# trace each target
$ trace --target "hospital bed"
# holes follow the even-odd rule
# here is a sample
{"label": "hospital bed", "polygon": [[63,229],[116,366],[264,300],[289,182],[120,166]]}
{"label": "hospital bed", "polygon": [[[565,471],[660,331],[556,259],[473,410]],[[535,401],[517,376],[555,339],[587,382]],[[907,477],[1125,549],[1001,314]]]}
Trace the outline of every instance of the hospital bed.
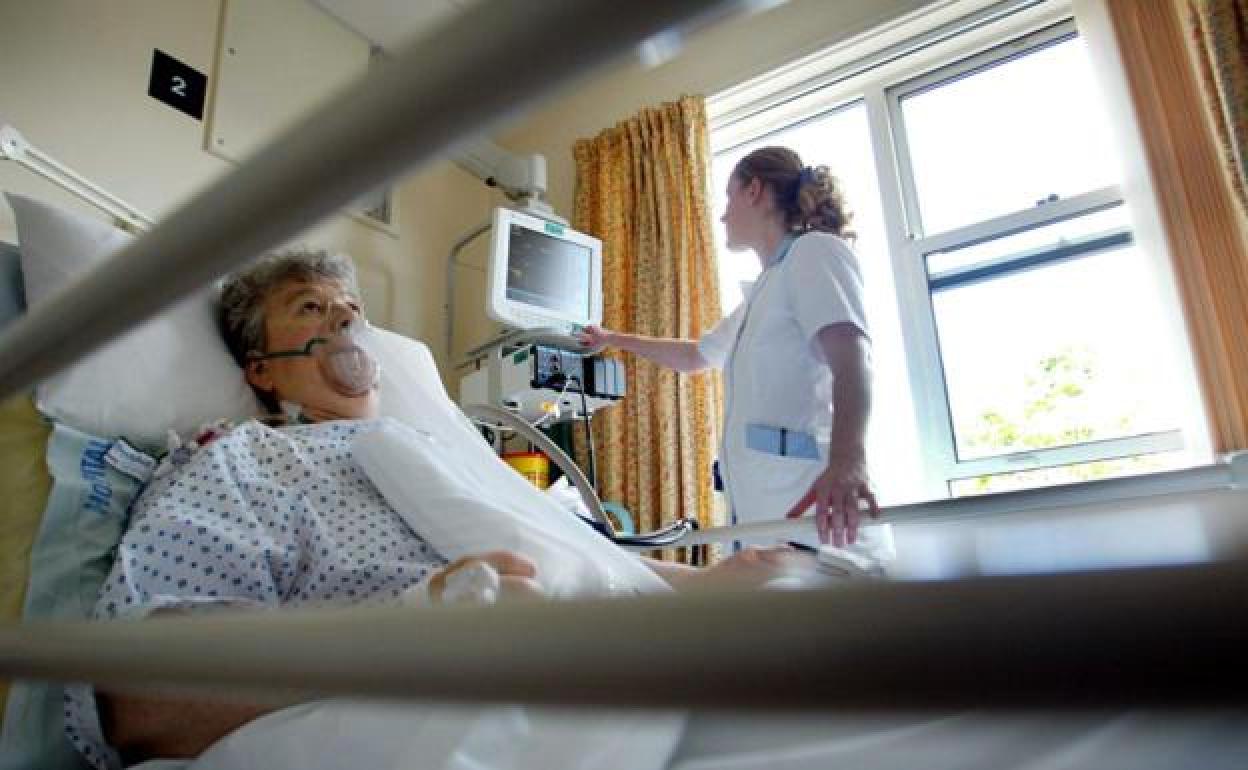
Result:
{"label": "hospital bed", "polygon": [[[428,608],[418,612],[359,608],[275,615],[168,619],[141,624],[33,623],[0,627],[0,675],[136,686],[163,684],[211,689],[657,708],[748,709],[748,715],[691,733],[690,768],[747,732],[755,732],[755,763],[789,767],[791,741],[835,740],[829,750],[853,766],[1135,766],[1169,756],[1213,766],[1242,766],[1248,618],[1248,562],[1241,560],[1246,502],[1242,456],[1206,468],[1130,482],[1104,482],[1059,493],[1031,492],[889,509],[884,518],[898,522],[901,581],[810,591],[647,597],[625,602],[592,600],[479,610]],[[622,4],[608,0],[553,0],[537,4],[479,4],[439,33],[439,47],[412,46],[359,87],[287,134],[116,255],[111,263],[27,314],[0,337],[0,395],[11,396],[369,190],[437,156],[463,134],[483,130],[535,98],[664,29],[708,19],[733,4],[696,0]],[[1113,547],[1063,562],[1062,532],[1106,524],[1127,535],[1152,526],[1170,534],[1144,553]],[[994,563],[989,546],[1040,531],[1055,544],[1049,557],[1023,567]],[[752,530],[691,532],[681,544],[792,532],[809,524],[788,522]],[[1123,736],[1147,736],[1164,750],[1133,754]],[[1016,753],[974,753],[1001,736],[1014,737]],[[1049,764],[1033,763],[1026,746],[1042,747]],[[932,715],[967,709],[976,713],[934,720]]]}

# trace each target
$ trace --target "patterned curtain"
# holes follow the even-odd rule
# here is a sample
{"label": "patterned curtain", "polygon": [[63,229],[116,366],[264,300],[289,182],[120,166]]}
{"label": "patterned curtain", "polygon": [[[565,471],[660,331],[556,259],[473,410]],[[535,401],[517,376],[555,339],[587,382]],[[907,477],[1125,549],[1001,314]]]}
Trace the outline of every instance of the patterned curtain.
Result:
{"label": "patterned curtain", "polygon": [[[1107,11],[1123,64],[1132,103],[1158,199],[1158,211],[1167,240],[1209,420],[1212,447],[1216,453],[1248,448],[1248,269],[1247,239],[1241,229],[1242,211],[1223,171],[1226,161],[1205,117],[1206,102],[1200,94],[1199,69],[1193,62],[1181,16],[1181,5],[1173,0],[1107,0]],[[1205,18],[1212,35],[1231,34],[1220,16]],[[1198,3],[1207,7],[1237,5],[1240,9],[1236,23],[1243,40],[1243,4],[1212,1]],[[1231,111],[1240,115],[1239,131],[1243,131],[1243,98]],[[1242,89],[1243,48],[1230,57],[1238,56]]]}
{"label": "patterned curtain", "polygon": [[[697,338],[719,320],[721,312],[707,198],[709,157],[704,99],[690,96],[646,110],[591,139],[578,141],[574,149],[577,172],[575,227],[603,240],[604,326],[613,330],[662,337]],[[720,381],[712,373],[678,374],[628,354],[624,363],[627,370],[627,397],[619,404],[594,415],[594,441],[599,488],[604,500],[620,502],[631,512],[640,532],[652,531],[682,517],[694,517],[703,526],[720,525],[712,495],[711,472],[722,415]],[[664,557],[688,560],[689,553],[664,553]]]}
{"label": "patterned curtain", "polygon": [[1240,205],[1248,212],[1248,0],[1193,0],[1189,4],[1189,15],[1207,93],[1211,100],[1220,143]]}

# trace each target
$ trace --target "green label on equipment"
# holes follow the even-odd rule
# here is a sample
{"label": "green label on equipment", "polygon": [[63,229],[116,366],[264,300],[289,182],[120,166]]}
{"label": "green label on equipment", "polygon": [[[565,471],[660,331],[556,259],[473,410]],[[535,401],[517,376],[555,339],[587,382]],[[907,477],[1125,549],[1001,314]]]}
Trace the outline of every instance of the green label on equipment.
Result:
{"label": "green label on equipment", "polygon": [[518,365],[523,363],[527,359],[528,355],[528,350],[520,350],[513,355],[513,364]]}
{"label": "green label on equipment", "polygon": [[550,222],[545,223],[545,230],[549,233],[558,236],[562,236],[564,232],[564,227],[556,223]]}

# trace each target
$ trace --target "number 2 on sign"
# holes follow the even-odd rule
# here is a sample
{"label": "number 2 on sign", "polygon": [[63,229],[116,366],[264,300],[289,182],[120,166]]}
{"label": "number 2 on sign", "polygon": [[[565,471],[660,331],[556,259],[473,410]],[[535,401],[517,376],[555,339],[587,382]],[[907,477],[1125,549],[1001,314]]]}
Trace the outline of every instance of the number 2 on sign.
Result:
{"label": "number 2 on sign", "polygon": [[185,98],[187,95],[186,91],[187,85],[185,79],[181,76],[172,76],[173,84],[171,89],[172,93]]}

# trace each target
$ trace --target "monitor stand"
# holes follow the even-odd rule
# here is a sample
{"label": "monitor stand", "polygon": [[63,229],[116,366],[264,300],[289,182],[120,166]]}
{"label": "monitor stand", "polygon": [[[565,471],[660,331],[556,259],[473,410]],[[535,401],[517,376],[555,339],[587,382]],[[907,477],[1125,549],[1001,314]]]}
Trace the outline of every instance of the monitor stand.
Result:
{"label": "monitor stand", "polygon": [[601,347],[589,347],[582,345],[579,339],[568,328],[543,327],[534,329],[512,329],[489,342],[468,351],[466,357],[468,361],[477,360],[496,348],[512,349],[533,344],[549,346],[584,355],[590,355],[601,351]]}

